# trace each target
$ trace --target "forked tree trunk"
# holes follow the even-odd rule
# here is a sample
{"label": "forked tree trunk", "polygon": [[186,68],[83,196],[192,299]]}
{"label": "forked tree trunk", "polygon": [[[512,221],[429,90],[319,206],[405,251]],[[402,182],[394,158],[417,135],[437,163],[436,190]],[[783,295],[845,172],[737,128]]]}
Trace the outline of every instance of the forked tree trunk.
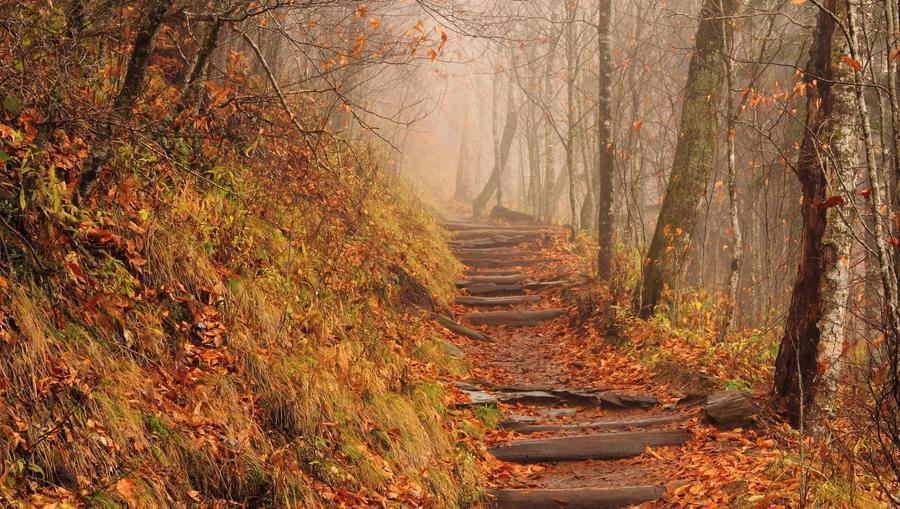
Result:
{"label": "forked tree trunk", "polygon": [[154,48],[157,35],[162,25],[165,14],[173,2],[172,0],[154,0],[141,14],[142,20],[137,33],[121,88],[115,98],[110,116],[103,124],[95,138],[88,156],[83,165],[76,189],[76,201],[87,201],[95,187],[99,172],[112,155],[112,144],[115,125],[128,117],[138,98]]}
{"label": "forked tree trunk", "polygon": [[819,12],[807,70],[807,94],[806,131],[802,142],[796,172],[803,192],[802,209],[803,225],[801,259],[776,363],[775,392],[783,404],[786,415],[796,425],[801,424],[808,411],[828,412],[840,369],[849,282],[852,201],[856,178],[855,170],[859,145],[857,110],[852,82],[852,67],[841,60],[847,55],[846,38],[837,30],[831,12],[841,16],[846,13],[846,0],[827,0],[823,6],[830,12]]}
{"label": "forked tree trunk", "polygon": [[[512,94],[510,90],[503,132],[499,144],[498,157],[495,158],[495,162],[493,170],[487,182],[484,187],[473,202],[473,215],[477,217],[482,215],[487,204],[495,192],[499,192],[503,168],[507,162],[517,127],[518,121],[518,114],[512,101]],[[509,87],[514,86],[510,80]]]}
{"label": "forked tree trunk", "polygon": [[644,266],[642,288],[635,298],[635,309],[641,317],[649,317],[660,302],[675,285],[686,254],[699,202],[703,198],[712,162],[718,126],[721,92],[725,71],[721,60],[727,33],[732,25],[721,21],[737,12],[738,0],[705,0],[700,12],[700,23],[696,33],[694,53],[690,62],[678,137],[673,164],[664,200]]}
{"label": "forked tree trunk", "polygon": [[598,44],[599,62],[597,123],[598,129],[598,149],[597,172],[598,177],[597,224],[599,238],[598,257],[598,276],[603,280],[608,279],[611,273],[613,250],[613,198],[614,160],[615,149],[612,134],[612,116],[611,107],[612,87],[611,34],[610,27],[612,15],[612,1],[604,1],[599,3],[598,30]]}

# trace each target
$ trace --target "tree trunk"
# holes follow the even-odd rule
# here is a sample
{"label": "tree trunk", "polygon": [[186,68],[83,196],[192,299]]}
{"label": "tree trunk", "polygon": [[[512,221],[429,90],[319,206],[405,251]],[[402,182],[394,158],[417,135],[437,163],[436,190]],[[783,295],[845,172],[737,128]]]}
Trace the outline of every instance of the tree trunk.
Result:
{"label": "tree trunk", "polygon": [[729,203],[729,215],[732,238],[731,262],[729,269],[725,309],[723,313],[724,322],[719,333],[720,340],[724,339],[730,330],[735,319],[737,307],[737,296],[739,288],[741,266],[743,255],[743,240],[738,213],[737,179],[736,162],[735,131],[740,109],[735,109],[734,98],[734,72],[732,61],[734,54],[734,42],[733,37],[729,35],[726,41],[728,52],[724,59],[726,74],[726,144],[727,180]]}
{"label": "tree trunk", "polygon": [[190,66],[186,71],[180,92],[180,97],[175,110],[175,116],[194,105],[199,94],[199,86],[209,64],[210,58],[218,44],[219,36],[225,21],[224,17],[229,14],[230,10],[211,21],[200,47]]}
{"label": "tree trunk", "polygon": [[124,79],[121,87],[114,101],[110,117],[103,124],[95,138],[88,156],[84,163],[76,188],[76,202],[87,201],[94,190],[100,170],[112,155],[112,142],[115,124],[128,118],[140,93],[148,65],[154,49],[156,37],[162,24],[166,12],[173,2],[172,0],[156,0],[147,7],[142,14],[143,21],[137,32]]}
{"label": "tree trunk", "polygon": [[802,207],[803,229],[801,259],[776,363],[775,392],[784,405],[785,413],[796,426],[803,421],[805,413],[816,405],[816,410],[827,412],[836,386],[844,340],[844,326],[849,285],[849,260],[852,235],[850,230],[856,162],[859,144],[857,114],[853,87],[845,84],[852,81],[852,67],[841,60],[847,53],[846,39],[836,29],[831,13],[846,13],[846,1],[830,0],[824,4],[828,12],[819,12],[807,70],[807,97],[806,128],[796,169],[803,193]]}
{"label": "tree trunk", "polygon": [[574,241],[578,227],[578,221],[575,185],[576,181],[574,153],[576,113],[575,96],[576,56],[574,24],[578,2],[566,5],[566,58],[567,66],[566,70],[567,116],[567,130],[565,144],[566,168],[569,178],[568,190],[571,219],[571,233],[570,238]]}
{"label": "tree trunk", "polygon": [[466,103],[463,122],[460,134],[460,146],[457,165],[454,199],[462,201],[467,201],[471,199],[469,184],[468,166],[470,163],[468,156],[467,137],[470,112],[470,107],[468,101]]}
{"label": "tree trunk", "polygon": [[737,9],[738,0],[705,0],[700,12],[700,23],[695,36],[695,49],[690,63],[675,155],[664,200],[644,265],[644,272],[641,292],[635,298],[635,310],[642,317],[649,317],[669,290],[674,287],[687,251],[698,204],[704,195],[711,165],[717,132],[721,91],[725,73],[721,60],[727,31],[731,30],[730,23],[722,23],[723,17],[731,17]]}
{"label": "tree trunk", "polygon": [[[476,218],[482,215],[488,202],[495,192],[499,192],[500,182],[503,167],[506,165],[517,127],[518,119],[518,114],[515,109],[515,105],[510,102],[507,106],[507,112],[503,131],[499,145],[498,155],[495,159],[494,168],[487,182],[484,187],[473,202],[473,214]],[[508,93],[511,100],[512,94]],[[511,81],[509,87],[513,86]]]}
{"label": "tree trunk", "polygon": [[610,278],[613,253],[613,189],[615,148],[612,133],[612,115],[611,106],[612,86],[611,35],[612,2],[600,2],[598,21],[598,42],[599,64],[597,126],[598,133],[597,188],[597,224],[599,240],[598,247],[598,276],[603,280]]}

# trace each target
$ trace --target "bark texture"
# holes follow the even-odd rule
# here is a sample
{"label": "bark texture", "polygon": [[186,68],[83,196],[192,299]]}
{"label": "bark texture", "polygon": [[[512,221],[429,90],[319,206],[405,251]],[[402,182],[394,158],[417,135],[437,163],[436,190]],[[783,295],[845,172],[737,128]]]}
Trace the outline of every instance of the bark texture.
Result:
{"label": "bark texture", "polygon": [[725,76],[722,58],[727,31],[731,30],[730,24],[722,22],[723,17],[733,16],[738,6],[737,0],[705,0],[700,12],[700,23],[696,33],[694,52],[690,62],[680,123],[680,130],[671,173],[662,207],[644,265],[644,272],[641,290],[635,297],[635,309],[641,317],[649,317],[661,301],[670,296],[666,293],[675,286],[688,247],[698,204],[704,195],[712,161],[718,127],[722,86]]}
{"label": "bark texture", "polygon": [[157,35],[163,23],[165,14],[174,0],[156,0],[150,4],[143,13],[143,20],[137,32],[125,75],[120,89],[114,100],[110,118],[103,123],[92,145],[89,155],[84,164],[77,185],[77,200],[86,200],[94,189],[100,170],[112,155],[112,143],[115,125],[128,118],[138,98],[154,48]]}
{"label": "bark texture", "polygon": [[598,105],[597,122],[598,130],[597,193],[598,197],[597,201],[599,246],[598,251],[598,275],[602,280],[610,277],[613,254],[613,187],[615,147],[612,132],[612,116],[611,105],[612,87],[611,38],[610,26],[612,15],[612,2],[601,2],[599,6],[598,31],[599,72],[598,85]]}
{"label": "bark texture", "polygon": [[[836,29],[834,17],[823,10],[818,17],[807,69],[807,93],[806,130],[801,146],[796,172],[803,193],[802,206],[803,223],[801,257],[797,278],[793,287],[789,312],[776,361],[775,392],[783,404],[785,413],[794,424],[799,424],[809,410],[827,411],[836,385],[844,343],[844,326],[849,285],[849,262],[851,239],[850,218],[859,143],[857,113],[853,87],[845,84],[852,81],[852,67],[841,60],[847,53],[846,39]],[[827,10],[838,15],[846,12],[846,1],[831,0],[823,4]]]}

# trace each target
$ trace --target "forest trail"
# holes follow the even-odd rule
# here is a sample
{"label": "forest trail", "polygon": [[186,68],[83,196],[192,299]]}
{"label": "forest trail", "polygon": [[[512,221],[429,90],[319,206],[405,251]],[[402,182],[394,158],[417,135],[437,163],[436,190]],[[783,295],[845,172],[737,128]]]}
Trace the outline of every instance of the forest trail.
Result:
{"label": "forest trail", "polygon": [[[461,394],[462,405],[483,405],[495,407],[501,412],[500,430],[489,436],[489,452],[498,462],[491,466],[491,497],[496,507],[517,509],[560,508],[615,508],[657,500],[669,489],[689,482],[674,462],[654,453],[653,448],[681,446],[692,438],[685,424],[698,414],[698,407],[678,403],[678,399],[639,371],[630,376],[627,369],[608,380],[594,379],[578,354],[578,332],[568,325],[571,313],[559,295],[569,283],[563,265],[546,251],[565,236],[565,229],[458,221],[444,224],[452,233],[451,248],[465,266],[454,309],[462,324],[473,327],[495,341],[474,341],[460,345],[472,367],[473,378],[455,383]],[[600,358],[613,371],[622,359]]]}

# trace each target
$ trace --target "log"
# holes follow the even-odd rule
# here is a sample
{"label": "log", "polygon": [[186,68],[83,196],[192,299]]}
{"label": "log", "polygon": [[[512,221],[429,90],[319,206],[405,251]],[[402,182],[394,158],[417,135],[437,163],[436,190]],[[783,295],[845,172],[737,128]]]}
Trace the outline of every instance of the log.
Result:
{"label": "log", "polygon": [[498,460],[520,463],[533,463],[630,458],[642,454],[646,448],[684,444],[692,435],[686,430],[675,429],[673,430],[661,430],[573,436],[517,441],[501,446],[488,449]]}
{"label": "log", "polygon": [[660,498],[666,491],[665,486],[636,486],[632,487],[602,488],[540,489],[494,489],[488,490],[488,494],[491,499],[489,505],[498,509],[616,509],[651,501]]}
{"label": "log", "polygon": [[756,409],[750,397],[741,391],[737,390],[720,391],[709,396],[703,408],[704,413],[709,421],[720,426],[739,427],[753,422],[753,419],[756,414]]}
{"label": "log", "polygon": [[448,222],[441,225],[442,228],[450,232],[454,232],[476,230],[493,230],[516,231],[541,231],[552,232],[552,227],[537,225],[510,225],[482,223],[470,223]]}
{"label": "log", "polygon": [[545,234],[542,230],[526,230],[504,229],[498,229],[492,228],[490,229],[477,229],[458,231],[453,234],[454,240],[466,240],[486,238],[502,236],[508,237],[535,238],[539,238]]}
{"label": "log", "polygon": [[499,237],[485,240],[485,239],[475,241],[455,242],[451,241],[447,243],[452,247],[462,249],[471,248],[495,248],[516,246],[526,239],[520,238],[516,238]]}
{"label": "log", "polygon": [[490,217],[493,220],[498,220],[507,221],[513,223],[528,223],[533,224],[537,222],[534,216],[498,205],[491,210]]}
{"label": "log", "polygon": [[543,321],[555,318],[566,314],[566,310],[562,309],[548,309],[546,310],[524,311],[499,311],[467,313],[461,316],[464,320],[475,325],[491,325],[522,326],[533,325]]}
{"label": "log", "polygon": [[540,432],[551,432],[581,430],[621,430],[633,428],[639,428],[680,422],[686,420],[687,416],[677,415],[631,419],[596,421],[589,421],[580,423],[564,424],[537,424],[512,420],[504,420],[499,424],[503,428],[525,434]]}
{"label": "log", "polygon": [[483,259],[471,258],[459,258],[464,265],[477,268],[514,267],[519,267],[530,266],[547,263],[553,263],[558,261],[557,259],[547,258],[537,258],[516,260]]}
{"label": "log", "polygon": [[498,250],[494,249],[490,250],[474,249],[457,249],[453,251],[458,258],[479,259],[515,259],[533,257],[540,254],[540,251],[528,250],[508,249]]}
{"label": "log", "polygon": [[468,328],[454,321],[448,317],[429,311],[428,316],[448,329],[453,332],[476,340],[490,342],[496,342],[496,340],[490,336]]}
{"label": "log", "polygon": [[519,295],[515,296],[487,297],[465,296],[460,296],[455,298],[455,304],[476,307],[489,307],[508,306],[525,303],[531,303],[540,301],[541,296],[537,295]]}
{"label": "log", "polygon": [[549,288],[561,287],[566,283],[565,281],[558,280],[554,281],[534,282],[525,284],[525,288],[532,291],[538,291]]}
{"label": "log", "polygon": [[526,280],[528,276],[522,275],[510,275],[508,276],[472,276],[466,279],[457,281],[455,285],[459,288],[467,287],[473,284],[483,283],[504,284],[513,284],[522,282]]}
{"label": "log", "polygon": [[501,276],[518,275],[522,275],[522,272],[517,270],[512,269],[502,270],[477,270],[467,269],[462,272],[465,277],[484,276]]}
{"label": "log", "polygon": [[596,396],[602,404],[623,409],[632,408],[649,408],[658,405],[659,401],[655,396],[632,394],[613,392],[600,392]]}
{"label": "log", "polygon": [[500,285],[492,283],[479,283],[466,286],[466,291],[472,296],[503,296],[524,295],[524,288],[520,285]]}

